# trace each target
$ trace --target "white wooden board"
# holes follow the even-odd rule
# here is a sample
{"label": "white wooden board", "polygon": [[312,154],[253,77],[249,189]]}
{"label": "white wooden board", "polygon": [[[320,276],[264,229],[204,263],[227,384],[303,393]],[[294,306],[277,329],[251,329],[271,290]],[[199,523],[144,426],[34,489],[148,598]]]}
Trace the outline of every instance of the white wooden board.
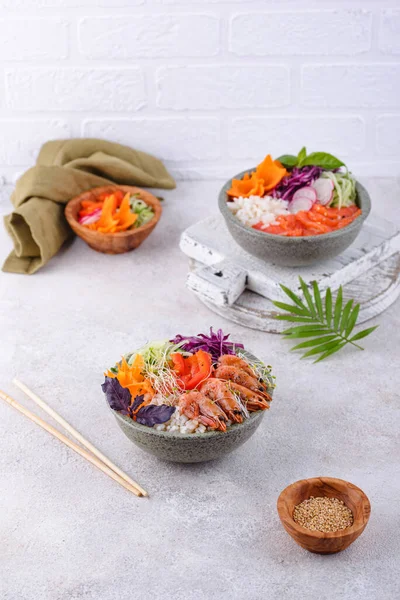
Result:
{"label": "white wooden board", "polygon": [[212,302],[221,306],[233,304],[245,288],[267,298],[282,299],[286,298],[279,285],[281,283],[292,289],[298,288],[298,276],[301,275],[307,284],[316,279],[322,292],[328,287],[335,290],[356,278],[387,258],[400,251],[400,232],[393,224],[378,217],[366,222],[354,243],[345,252],[331,260],[318,263],[308,267],[282,267],[265,262],[250,255],[237,245],[230,234],[221,215],[215,215],[197,223],[182,233],[180,244],[181,250],[189,257],[204,265],[204,269],[198,269],[188,277],[188,287]]}
{"label": "white wooden board", "polygon": [[266,263],[244,252],[234,241],[229,233],[221,216],[217,215],[199,222],[183,232],[180,245],[183,252],[191,259],[187,285],[209,308],[228,319],[251,328],[277,333],[287,328],[287,323],[273,319],[277,312],[270,299],[288,300],[280,288],[280,282],[294,290],[299,289],[298,278],[300,274],[308,284],[316,279],[322,291],[329,287],[334,291],[342,284],[345,299],[355,298],[361,304],[359,322],[363,322],[379,314],[400,296],[400,232],[392,223],[375,216],[371,222],[366,222],[355,243],[342,254],[334,259],[308,267],[292,268],[281,267]]}

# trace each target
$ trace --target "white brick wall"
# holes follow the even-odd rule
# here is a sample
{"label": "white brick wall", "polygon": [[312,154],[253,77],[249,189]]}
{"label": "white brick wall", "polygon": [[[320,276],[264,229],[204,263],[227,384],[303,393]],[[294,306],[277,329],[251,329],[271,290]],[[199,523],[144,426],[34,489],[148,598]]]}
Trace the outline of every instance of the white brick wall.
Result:
{"label": "white brick wall", "polygon": [[160,156],[178,177],[227,176],[260,160],[267,153],[296,152],[304,143],[312,150],[327,150],[342,156],[356,174],[400,174],[400,1],[396,0],[0,0],[0,180],[9,181],[33,163],[41,143],[48,139],[73,136],[97,136],[119,141]]}

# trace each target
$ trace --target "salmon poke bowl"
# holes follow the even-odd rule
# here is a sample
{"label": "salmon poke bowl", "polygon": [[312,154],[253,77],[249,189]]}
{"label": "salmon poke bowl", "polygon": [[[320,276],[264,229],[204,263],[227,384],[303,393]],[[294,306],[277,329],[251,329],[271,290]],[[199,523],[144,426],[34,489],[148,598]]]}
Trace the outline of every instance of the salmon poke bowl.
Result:
{"label": "salmon poke bowl", "polygon": [[107,402],[120,427],[129,439],[142,449],[162,459],[178,462],[200,462],[219,458],[242,445],[254,433],[270,405],[275,384],[271,369],[245,349],[242,343],[233,343],[220,329],[215,333],[211,327],[209,334],[199,334],[195,336],[178,335],[171,339],[149,343],[137,350],[123,355],[120,361],[105,372],[105,380],[102,386]]}
{"label": "salmon poke bowl", "polygon": [[244,250],[263,260],[286,266],[302,266],[331,258],[344,251],[356,238],[371,209],[369,193],[353,176],[342,161],[330,154],[323,152],[308,153],[304,147],[298,155],[283,155],[275,160],[269,155],[256,167],[237,174],[223,186],[219,196],[219,207],[229,231],[235,240]]}

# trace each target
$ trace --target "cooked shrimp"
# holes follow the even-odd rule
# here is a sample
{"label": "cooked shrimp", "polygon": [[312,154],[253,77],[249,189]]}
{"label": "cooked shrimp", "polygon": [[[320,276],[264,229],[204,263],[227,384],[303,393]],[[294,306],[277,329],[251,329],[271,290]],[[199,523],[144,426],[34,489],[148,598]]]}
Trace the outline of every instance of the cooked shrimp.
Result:
{"label": "cooked shrimp", "polygon": [[247,362],[239,357],[235,355],[221,355],[218,360],[219,365],[224,366],[233,366],[239,368],[247,373],[250,377],[256,377],[256,374]]}
{"label": "cooked shrimp", "polygon": [[214,403],[202,393],[198,391],[191,391],[181,395],[179,399],[179,407],[182,413],[190,419],[194,419],[209,427],[223,431],[226,431],[226,423],[227,417],[220,407]]}
{"label": "cooked shrimp", "polygon": [[225,380],[232,381],[242,386],[247,388],[252,391],[256,392],[266,397],[270,402],[271,398],[267,392],[265,385],[258,381],[256,377],[248,375],[249,374],[237,367],[233,366],[221,366],[216,369],[215,373],[215,377],[221,379]]}
{"label": "cooked shrimp", "polygon": [[189,392],[181,395],[179,399],[178,405],[180,410],[184,415],[190,419],[197,419],[200,413],[199,404],[199,400],[202,395],[200,392],[194,391]]}
{"label": "cooked shrimp", "polygon": [[226,384],[220,380],[215,378],[210,378],[201,385],[201,392],[213,401],[218,404],[231,421],[238,423],[243,423],[243,413],[242,408],[232,393],[228,389]]}
{"label": "cooked shrimp", "polygon": [[263,394],[250,390],[250,389],[230,380],[228,384],[231,391],[239,396],[240,400],[244,402],[248,410],[252,412],[259,410],[264,410],[269,409],[269,405]]}
{"label": "cooked shrimp", "polygon": [[225,432],[227,427],[226,424],[227,417],[221,408],[207,396],[200,394],[201,398],[199,399],[199,403],[200,415],[198,419],[201,423],[215,429]]}

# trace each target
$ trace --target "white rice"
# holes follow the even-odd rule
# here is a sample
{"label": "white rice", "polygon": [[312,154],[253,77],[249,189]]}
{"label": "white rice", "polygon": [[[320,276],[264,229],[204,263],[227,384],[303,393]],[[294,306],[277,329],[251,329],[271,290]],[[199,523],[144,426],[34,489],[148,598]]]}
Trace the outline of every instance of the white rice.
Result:
{"label": "white rice", "polygon": [[194,433],[204,433],[208,428],[196,420],[190,420],[184,415],[180,413],[178,406],[172,415],[170,420],[165,423],[153,426],[155,430],[162,431],[166,431],[177,432],[185,434]]}
{"label": "white rice", "polygon": [[[208,427],[200,423],[196,420],[192,420],[188,419],[185,415],[181,414],[180,410],[178,406],[172,415],[170,420],[165,423],[153,426],[156,431],[169,431],[177,433],[187,434],[194,433],[203,433],[207,431],[215,431],[210,427]],[[228,419],[227,424],[228,428],[233,423]]]}
{"label": "white rice", "polygon": [[286,215],[290,214],[287,201],[267,196],[262,197],[258,196],[251,196],[247,198],[242,197],[236,198],[232,201],[228,202],[227,205],[242,223],[250,227],[261,222],[266,227],[272,224],[277,224],[276,217],[280,215]]}

